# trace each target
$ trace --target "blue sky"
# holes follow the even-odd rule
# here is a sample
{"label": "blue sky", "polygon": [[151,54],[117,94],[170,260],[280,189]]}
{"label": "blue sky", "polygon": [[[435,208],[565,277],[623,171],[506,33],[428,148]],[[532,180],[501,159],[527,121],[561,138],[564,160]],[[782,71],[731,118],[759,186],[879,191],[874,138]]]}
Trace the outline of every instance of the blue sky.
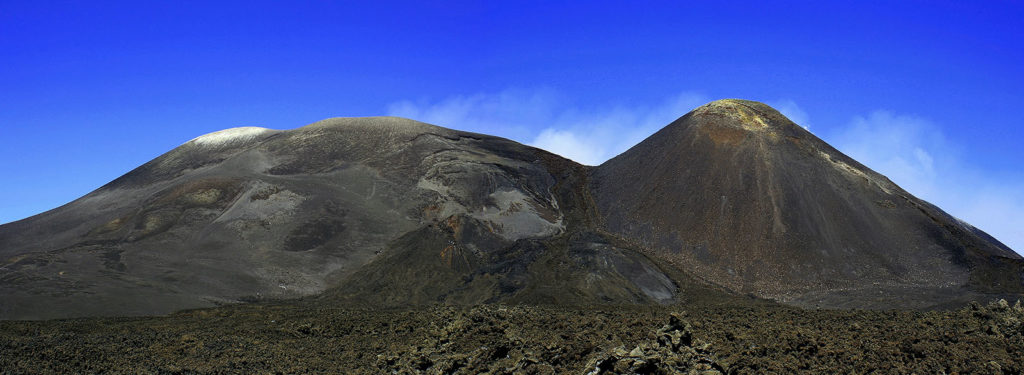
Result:
{"label": "blue sky", "polygon": [[470,2],[435,4],[388,2],[188,2],[0,2],[0,222],[14,221],[65,204],[198,135],[230,127],[253,126],[288,129],[333,116],[401,115],[450,127],[505,136],[596,165],[705,101],[728,97],[760,100],[775,106],[819,136],[918,195],[996,236],[1020,252],[1024,247],[1024,132],[1020,125],[1024,93],[1024,6],[1019,2],[795,2],[711,2],[688,4],[644,2],[644,7],[625,7],[619,2]]}

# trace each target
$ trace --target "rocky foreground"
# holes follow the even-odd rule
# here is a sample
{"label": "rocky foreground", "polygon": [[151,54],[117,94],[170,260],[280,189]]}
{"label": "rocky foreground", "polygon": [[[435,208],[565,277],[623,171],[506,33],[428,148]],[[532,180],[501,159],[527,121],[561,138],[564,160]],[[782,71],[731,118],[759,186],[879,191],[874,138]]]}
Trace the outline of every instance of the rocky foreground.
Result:
{"label": "rocky foreground", "polygon": [[768,304],[714,304],[680,307],[609,306],[582,308],[488,305],[473,307],[442,306],[416,309],[375,310],[265,304],[243,305],[183,312],[164,317],[0,322],[0,373],[349,373],[458,374],[497,373],[578,374],[625,373],[656,374],[679,373],[927,373],[996,373],[1019,374],[1024,372],[1024,310],[1019,302],[1012,305],[1002,300],[985,305],[976,304],[959,310],[926,312],[845,310],[807,310]]}

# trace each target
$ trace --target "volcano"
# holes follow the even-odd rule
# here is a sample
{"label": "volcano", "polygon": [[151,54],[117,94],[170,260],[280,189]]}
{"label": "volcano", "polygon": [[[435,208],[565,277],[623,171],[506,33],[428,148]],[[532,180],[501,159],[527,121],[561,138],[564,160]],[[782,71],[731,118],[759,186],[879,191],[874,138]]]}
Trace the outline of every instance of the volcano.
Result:
{"label": "volcano", "polygon": [[681,304],[708,296],[749,296],[802,306],[853,308],[923,308],[953,305],[972,300],[1024,293],[1024,259],[982,231],[909,194],[884,177],[839,152],[763,103],[726,99],[698,107],[624,153],[597,167],[584,166],[550,153],[493,136],[457,131],[406,119],[388,117],[328,119],[293,130],[234,128],[197,137],[64,207],[0,227],[0,319],[18,319],[165,314],[177,310],[233,303],[315,296],[318,300],[357,306],[506,303],[583,305],[604,304]]}
{"label": "volcano", "polygon": [[873,307],[927,305],[971,291],[1021,291],[1021,256],[982,231],[909,194],[885,177],[848,157],[765,104],[743,100],[720,100],[701,106],[620,155],[593,169],[592,190],[606,230],[641,244],[653,257],[672,263],[704,281],[738,291],[785,302],[834,307]]}

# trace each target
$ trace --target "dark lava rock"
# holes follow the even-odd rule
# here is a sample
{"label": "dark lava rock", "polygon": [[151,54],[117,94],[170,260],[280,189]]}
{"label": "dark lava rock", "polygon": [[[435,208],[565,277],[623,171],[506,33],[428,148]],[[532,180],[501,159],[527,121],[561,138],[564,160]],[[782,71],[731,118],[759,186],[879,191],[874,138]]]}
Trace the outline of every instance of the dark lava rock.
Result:
{"label": "dark lava rock", "polygon": [[683,313],[678,307],[631,305],[593,307],[480,305],[471,308],[454,306],[407,309],[343,309],[297,304],[251,304],[181,312],[165,317],[129,318],[101,318],[43,321],[0,321],[0,372],[49,374],[86,373],[172,373],[195,374],[244,373],[447,374],[622,374],[907,373],[935,374],[971,373],[1018,374],[1024,371],[1020,359],[1024,352],[1024,335],[1021,331],[1024,310],[1017,305],[999,302],[940,312],[841,310],[807,310],[770,304],[735,301],[726,303],[691,303]]}
{"label": "dark lava rock", "polygon": [[694,341],[691,325],[678,313],[671,313],[668,323],[655,332],[656,340],[641,343],[628,350],[622,346],[614,348],[608,354],[592,359],[587,368],[593,369],[586,374],[685,374],[722,374],[726,371],[715,359],[709,344],[700,340]]}

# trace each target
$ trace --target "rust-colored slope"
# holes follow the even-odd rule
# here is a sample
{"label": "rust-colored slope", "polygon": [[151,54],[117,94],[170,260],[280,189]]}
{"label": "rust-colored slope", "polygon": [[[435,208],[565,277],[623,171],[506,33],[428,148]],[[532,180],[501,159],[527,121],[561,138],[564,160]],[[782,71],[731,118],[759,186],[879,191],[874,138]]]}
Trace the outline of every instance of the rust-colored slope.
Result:
{"label": "rust-colored slope", "polygon": [[697,108],[624,153],[594,169],[592,187],[607,230],[646,245],[655,256],[671,262],[706,281],[737,291],[781,300],[837,306],[885,306],[928,305],[953,296],[982,290],[1021,291],[1021,257],[979,230],[910,195],[887,179],[839,152],[764,103],[726,99]]}

